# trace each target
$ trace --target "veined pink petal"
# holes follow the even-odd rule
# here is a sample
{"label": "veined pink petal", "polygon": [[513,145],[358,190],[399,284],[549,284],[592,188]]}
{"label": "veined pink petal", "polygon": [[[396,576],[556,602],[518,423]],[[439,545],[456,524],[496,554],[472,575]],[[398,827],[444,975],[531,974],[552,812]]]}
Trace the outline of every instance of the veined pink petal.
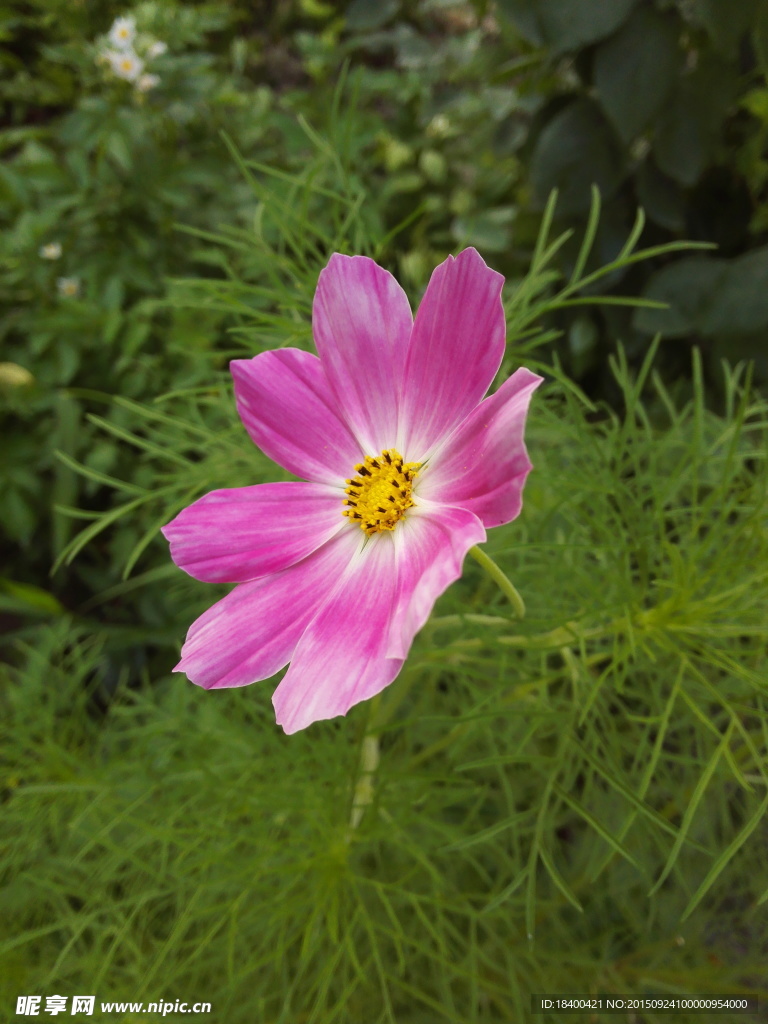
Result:
{"label": "veined pink petal", "polygon": [[354,705],[378,693],[396,677],[402,665],[402,658],[388,658],[386,653],[392,612],[397,600],[398,583],[395,568],[395,547],[391,533],[379,533],[369,539],[365,546],[349,565],[345,574],[300,639],[289,668],[273,696],[277,721],[289,735],[317,721],[343,715]]}
{"label": "veined pink petal", "polygon": [[334,254],[319,277],[313,308],[313,330],[315,342],[326,373],[348,424],[367,454],[377,454],[394,443],[405,360],[412,324],[411,310],[405,293],[391,274],[366,257]]}
{"label": "veined pink petal", "polygon": [[471,547],[486,540],[486,531],[481,521],[474,513],[463,508],[436,505],[419,496],[416,503],[394,533],[396,544],[396,571],[398,579],[398,590],[387,650],[388,657],[405,659],[415,635],[425,624],[438,597],[461,575],[464,558]]}
{"label": "veined pink petal", "polygon": [[343,573],[361,544],[360,531],[347,528],[308,557],[280,572],[238,585],[232,592],[209,609],[191,625],[183,648],[181,660],[174,671],[184,671],[191,681],[207,689],[241,686],[269,677],[290,661],[300,637]]}
{"label": "veined pink petal", "polygon": [[210,492],[183,510],[162,531],[170,545],[172,558],[178,566],[195,578],[210,582],[243,582],[285,569],[323,545],[348,523],[342,515],[342,500],[339,489],[323,484],[299,482],[277,482]]}
{"label": "veined pink petal", "polygon": [[337,484],[350,475],[351,467],[359,461],[362,453],[359,445],[338,413],[338,403],[331,390],[320,360],[312,354],[292,347],[262,353],[249,360],[234,360],[229,364],[233,377],[238,412],[251,438],[266,455],[290,471],[309,480]]}
{"label": "veined pink petal", "polygon": [[435,506],[411,511],[392,533],[381,533],[371,537],[299,641],[290,666],[273,697],[278,722],[289,734],[304,728],[313,722],[346,714],[352,706],[377,694],[397,676],[415,635],[424,624],[438,596],[461,574],[462,561],[469,547],[485,540],[485,531],[477,516],[462,509]]}
{"label": "veined pink petal", "polygon": [[531,466],[524,441],[524,429],[531,397],[543,378],[521,367],[493,394],[480,403],[438,449],[419,477],[419,495],[428,499],[462,507],[475,513],[488,528],[509,522],[518,516],[522,503],[522,491]]}
{"label": "veined pink petal", "polygon": [[401,426],[409,459],[421,459],[478,404],[488,390],[500,365],[505,345],[505,317],[501,300],[503,276],[488,267],[474,248],[467,248],[455,258],[450,257],[433,272],[415,319],[403,380]]}

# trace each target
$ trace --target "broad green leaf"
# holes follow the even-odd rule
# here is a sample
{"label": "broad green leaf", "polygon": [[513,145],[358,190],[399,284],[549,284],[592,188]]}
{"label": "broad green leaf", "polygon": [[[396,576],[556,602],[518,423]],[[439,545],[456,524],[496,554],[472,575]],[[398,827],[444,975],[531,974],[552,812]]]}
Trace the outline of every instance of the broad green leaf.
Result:
{"label": "broad green leaf", "polygon": [[624,142],[629,142],[647,127],[673,89],[681,61],[677,28],[671,17],[663,15],[650,6],[641,6],[635,10],[617,32],[598,46],[594,60],[594,81],[602,106]]}
{"label": "broad green leaf", "polygon": [[708,304],[700,319],[702,332],[709,335],[722,334],[748,334],[768,327],[768,247],[762,247],[728,262],[726,272],[718,283],[712,302]]}
{"label": "broad green leaf", "polygon": [[635,177],[638,201],[650,219],[659,225],[675,232],[683,232],[685,227],[685,198],[680,185],[659,170],[651,156],[639,166]]}
{"label": "broad green leaf", "polygon": [[535,194],[543,203],[554,188],[558,190],[558,212],[562,217],[583,214],[590,208],[592,184],[596,185],[604,199],[610,198],[616,191],[621,180],[623,168],[622,157],[616,140],[611,129],[597,106],[587,99],[578,99],[561,110],[545,127],[537,140],[531,163],[531,176]]}
{"label": "broad green leaf", "polygon": [[452,225],[452,233],[461,245],[473,245],[491,252],[502,252],[508,248],[511,240],[511,226],[516,210],[511,207],[504,207],[456,218]]}
{"label": "broad green leaf", "polygon": [[346,12],[347,27],[352,31],[359,32],[369,31],[380,28],[398,12],[400,5],[398,0],[352,0]]}
{"label": "broad green leaf", "polygon": [[688,334],[699,326],[708,306],[713,300],[714,294],[728,267],[726,260],[705,256],[690,256],[676,261],[658,271],[650,278],[643,292],[645,298],[667,303],[668,309],[641,308],[634,314],[634,324],[637,329],[650,334],[659,333],[666,337],[678,337]]}
{"label": "broad green leaf", "polygon": [[654,144],[655,159],[660,169],[670,177],[684,185],[690,186],[696,183],[709,162],[715,147],[721,123],[735,94],[737,83],[737,72],[732,66],[712,56],[703,56],[693,71],[682,80],[667,104],[662,107],[656,125]]}
{"label": "broad green leaf", "polygon": [[759,8],[766,5],[755,0],[694,0],[692,13],[695,19],[706,28],[714,47],[730,57],[736,57],[741,39],[755,22]]}
{"label": "broad green leaf", "polygon": [[501,11],[513,21],[524,36],[536,45],[546,45],[558,52],[580,49],[608,36],[620,26],[635,4],[636,0],[555,0],[540,0],[535,5],[528,0],[500,0]]}

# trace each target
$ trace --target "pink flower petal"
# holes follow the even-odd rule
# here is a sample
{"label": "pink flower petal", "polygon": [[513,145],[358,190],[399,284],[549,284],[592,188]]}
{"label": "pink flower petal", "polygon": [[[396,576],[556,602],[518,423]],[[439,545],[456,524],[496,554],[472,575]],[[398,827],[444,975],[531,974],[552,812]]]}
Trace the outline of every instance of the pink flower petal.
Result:
{"label": "pink flower petal", "polygon": [[349,477],[354,464],[360,461],[362,450],[337,412],[338,403],[331,390],[320,360],[314,355],[292,347],[263,353],[249,360],[234,360],[230,364],[234,382],[238,412],[252,440],[270,458],[290,471],[309,480],[337,484]]}
{"label": "pink flower petal", "polygon": [[322,484],[298,482],[278,482],[210,492],[186,508],[162,530],[171,547],[171,557],[178,566],[195,578],[210,582],[244,582],[287,568],[324,544],[349,523],[342,517],[343,501],[341,489]]}
{"label": "pink flower petal", "polygon": [[502,275],[488,268],[475,249],[469,248],[438,266],[433,273],[415,319],[405,370],[401,418],[407,457],[413,460],[422,458],[478,404],[488,389],[500,365],[505,346],[505,317],[500,297],[504,279]]}
{"label": "pink flower petal", "polygon": [[520,368],[491,396],[483,400],[435,453],[429,464],[422,472],[419,479],[419,495],[431,500],[460,506],[475,513],[488,528],[509,522],[519,515],[522,503],[522,493],[526,478],[532,466],[524,442],[525,421],[532,395],[543,379],[525,368]]}
{"label": "pink flower petal", "polygon": [[242,686],[271,676],[291,660],[299,639],[361,545],[360,531],[348,528],[312,554],[281,572],[239,585],[228,595],[210,608],[191,625],[183,648],[181,660],[174,670],[186,673],[191,681],[207,689]]}
{"label": "pink flower petal", "polygon": [[471,547],[486,541],[486,531],[481,521],[474,513],[463,508],[432,504],[418,495],[417,503],[394,532],[397,552],[396,567],[398,579],[398,592],[387,650],[388,657],[406,658],[415,634],[424,626],[438,597],[461,575],[464,558]]}
{"label": "pink flower petal", "polygon": [[365,452],[374,455],[393,445],[396,435],[399,398],[412,322],[407,296],[391,274],[366,257],[334,254],[319,277],[313,308],[313,330],[315,342],[329,380],[338,399],[339,406]]}
{"label": "pink flower petal", "polygon": [[461,563],[469,547],[485,539],[485,530],[476,516],[464,510],[435,506],[416,516],[413,509],[394,532],[374,535],[347,568],[347,572],[301,638],[287,672],[273,696],[278,723],[290,734],[319,720],[344,715],[354,705],[379,693],[397,676],[417,631],[423,626],[437,597],[461,574]]}

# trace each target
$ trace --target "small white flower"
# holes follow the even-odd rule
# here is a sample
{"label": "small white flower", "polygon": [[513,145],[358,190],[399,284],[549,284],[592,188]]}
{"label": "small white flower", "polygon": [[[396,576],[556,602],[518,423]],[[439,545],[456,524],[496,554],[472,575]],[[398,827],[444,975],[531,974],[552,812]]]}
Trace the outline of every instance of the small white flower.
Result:
{"label": "small white flower", "polygon": [[78,296],[80,291],[80,280],[76,277],[59,277],[57,280],[57,288],[60,296],[70,298]]}
{"label": "small white flower", "polygon": [[167,52],[167,44],[162,41],[155,41],[148,47],[147,56],[150,59],[161,56]]}
{"label": "small white flower", "polygon": [[109,32],[108,37],[111,44],[120,49],[129,49],[133,43],[136,32],[135,19],[130,16],[116,18]]}
{"label": "small white flower", "polygon": [[143,71],[144,65],[143,61],[131,50],[117,51],[104,51],[113,73],[118,77],[128,81],[136,81],[141,75]]}
{"label": "small white flower", "polygon": [[136,89],[141,92],[147,92],[156,87],[160,82],[160,77],[155,74],[145,73],[140,76],[136,83]]}
{"label": "small white flower", "polygon": [[56,260],[60,258],[62,254],[62,246],[58,241],[45,244],[39,250],[39,254],[41,258],[49,260]]}

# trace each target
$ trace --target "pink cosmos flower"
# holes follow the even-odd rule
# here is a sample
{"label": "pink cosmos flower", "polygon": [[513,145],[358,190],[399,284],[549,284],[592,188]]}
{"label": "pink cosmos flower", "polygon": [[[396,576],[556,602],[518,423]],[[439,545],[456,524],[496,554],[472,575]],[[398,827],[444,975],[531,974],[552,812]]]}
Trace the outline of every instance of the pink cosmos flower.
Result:
{"label": "pink cosmos flower", "polygon": [[424,625],[438,596],[460,576],[466,551],[486,539],[486,529],[512,521],[520,513],[523,487],[531,466],[522,436],[529,402],[542,377],[520,368],[491,397],[484,397],[501,363],[505,342],[505,319],[500,296],[503,280],[471,247],[435,269],[414,322],[406,295],[392,275],[366,257],[335,254],[320,275],[313,305],[313,330],[318,356],[290,347],[231,362],[238,412],[251,438],[266,455],[305,481],[271,483],[212,491],[187,508],[163,529],[176,564],[198,580],[239,584],[191,625],[176,669],[204,688],[241,686],[267,678],[291,663],[273,696],[278,723],[290,734],[318,720],[337,716],[386,687],[398,675],[417,631]]}

